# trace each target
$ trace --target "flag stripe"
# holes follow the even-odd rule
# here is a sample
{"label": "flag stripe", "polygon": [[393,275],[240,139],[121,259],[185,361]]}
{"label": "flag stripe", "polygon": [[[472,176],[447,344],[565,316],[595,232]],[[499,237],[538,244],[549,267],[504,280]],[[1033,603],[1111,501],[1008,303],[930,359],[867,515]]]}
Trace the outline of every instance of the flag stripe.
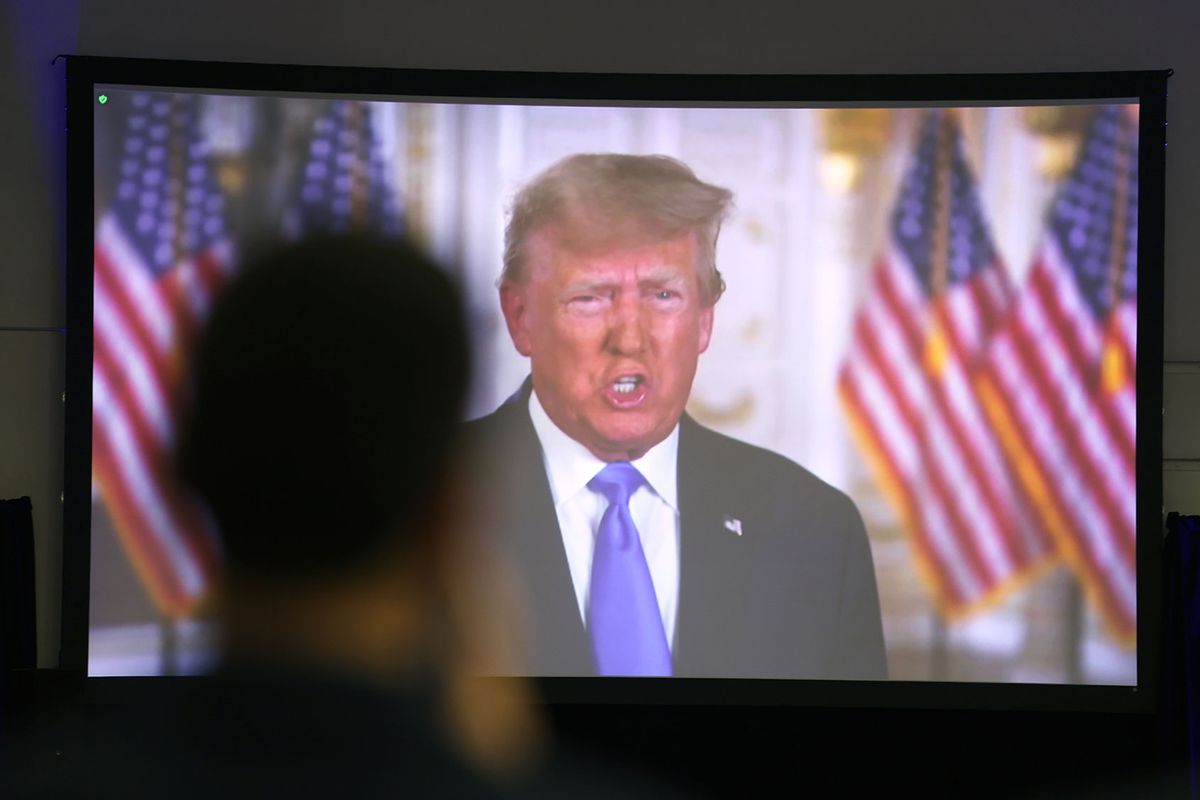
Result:
{"label": "flag stripe", "polygon": [[977,279],[972,286],[982,286],[985,290],[979,304],[987,310],[987,325],[989,331],[995,331],[998,325],[1003,322],[1011,306],[1013,298],[1011,288],[1007,279],[999,270],[989,270],[982,274],[982,279]]}
{"label": "flag stripe", "polygon": [[945,296],[949,328],[958,344],[960,356],[971,360],[971,354],[978,352],[1004,313],[1004,307],[995,305],[998,294],[1003,296],[1004,290],[992,288],[999,282],[992,270],[959,284],[957,291],[948,291]]}
{"label": "flag stripe", "polygon": [[175,310],[175,331],[177,337],[185,342],[192,342],[206,317],[213,300],[229,276],[227,270],[231,257],[226,246],[216,245],[193,258],[184,260],[161,281],[170,306]]}
{"label": "flag stripe", "polygon": [[[933,580],[934,594],[951,607],[959,606],[979,591],[976,578],[936,521],[945,519],[944,514],[930,510],[941,502],[937,499],[918,495],[918,488],[903,476],[912,474],[919,459],[916,442],[910,440],[905,447],[895,441],[905,429],[890,417],[887,389],[879,386],[881,379],[874,367],[850,361],[841,383],[857,421],[884,459],[882,466],[893,471],[892,483],[902,490],[905,505],[901,514],[912,528],[914,542],[919,556],[928,564],[927,577]],[[902,470],[898,465],[911,463],[911,467]]]}
{"label": "flag stripe", "polygon": [[1136,307],[1134,303],[1125,300],[1118,308],[1111,321],[1113,332],[1113,342],[1119,347],[1121,360],[1125,368],[1128,384],[1122,388],[1109,393],[1108,398],[1112,404],[1113,412],[1123,435],[1129,443],[1131,450],[1136,450]]}
{"label": "flag stripe", "polygon": [[111,216],[107,216],[100,222],[94,257],[97,268],[113,279],[112,285],[115,292],[127,301],[129,308],[137,310],[134,316],[139,325],[144,325],[147,340],[152,351],[165,354],[170,350],[174,325],[170,312],[150,274],[149,268],[119,229]]}
{"label": "flag stripe", "polygon": [[[907,456],[901,461],[905,466],[904,475],[912,476],[921,474],[921,465],[930,462],[928,442],[922,440],[910,398],[925,404],[925,388],[904,359],[895,357],[894,351],[902,340],[896,333],[895,320],[886,309],[877,315],[865,315],[857,343],[862,361],[852,362],[851,378],[854,382],[855,393],[872,420],[879,420],[878,431],[886,432],[884,442],[894,442],[887,450],[893,450],[895,438],[903,433],[908,441]],[[958,550],[950,545],[941,526],[947,515],[944,509],[946,498],[943,492],[930,492],[928,487],[908,478],[905,483],[916,497],[914,521],[921,523],[914,532],[917,537],[931,537],[925,545],[944,566],[951,566],[957,585],[953,593],[955,600],[964,600],[978,584],[980,570],[974,565],[952,555]],[[900,411],[900,420],[893,412],[893,407]],[[907,392],[899,387],[908,384]]]}
{"label": "flag stripe", "polygon": [[[172,604],[176,601],[177,587],[166,583],[157,576],[171,574],[169,557],[158,539],[153,537],[142,537],[141,532],[146,526],[145,517],[140,506],[131,495],[129,487],[116,458],[114,441],[120,436],[119,423],[111,419],[109,408],[97,407],[94,417],[93,454],[98,479],[102,484],[110,514],[117,523],[117,531],[124,538],[132,539],[132,553],[139,557],[139,573],[155,593],[155,600],[169,598]],[[94,374],[94,386],[100,380]]]}
{"label": "flag stripe", "polygon": [[[1011,506],[1002,499],[1002,487],[1007,490],[1007,473],[995,450],[995,444],[973,394],[973,389],[960,359],[950,361],[935,389],[938,399],[938,407],[944,412],[956,439],[960,457],[965,463],[971,480],[965,481],[968,491],[982,493],[983,503],[973,500],[974,508],[984,508],[991,513],[978,516],[985,526],[980,542],[988,554],[992,568],[990,578],[994,581],[1001,580],[1024,560],[1007,532],[1013,526]],[[961,469],[951,474],[963,474]]]}
{"label": "flag stripe", "polygon": [[167,613],[173,613],[187,605],[184,595],[174,580],[168,576],[173,572],[170,562],[157,540],[140,535],[151,524],[137,501],[130,493],[131,488],[113,455],[113,447],[107,425],[98,417],[94,417],[93,459],[97,482],[105,499],[107,512],[112,519],[117,533],[137,572],[156,606]]}
{"label": "flag stripe", "polygon": [[145,465],[144,470],[129,473],[129,477],[145,475],[153,479],[143,497],[155,497],[158,503],[165,508],[180,530],[187,532],[188,536],[175,543],[168,536],[164,537],[178,553],[205,563],[212,563],[214,553],[211,540],[203,531],[197,510],[174,489],[170,479],[171,469],[169,447],[158,437],[146,415],[139,398],[130,394],[129,384],[120,378],[123,360],[116,359],[103,340],[97,337],[95,349],[95,364],[104,380],[102,388],[107,398],[105,414],[119,414],[111,420],[106,415],[103,422],[115,424],[120,435],[116,438],[116,442],[130,444],[141,463]]}
{"label": "flag stripe", "polygon": [[1136,450],[1136,390],[1132,384],[1112,393],[1109,398],[1123,431],[1124,435],[1134,442]]}
{"label": "flag stripe", "polygon": [[[1089,572],[1099,575],[1108,572],[1103,567],[1113,564],[1117,558],[1112,543],[1111,518],[1099,510],[1099,504],[1087,480],[1079,473],[1077,460],[1069,453],[1069,446],[1059,434],[1061,421],[1055,421],[1054,403],[1044,404],[1045,388],[1017,355],[1017,346],[1005,335],[997,341],[994,352],[1001,384],[1013,402],[1013,412],[1033,449],[1043,473],[1044,484],[1057,506],[1061,518],[1078,533],[1078,551]],[[1097,587],[1106,608],[1121,609],[1135,594],[1133,587],[1119,578],[1116,586],[1101,581]]]}
{"label": "flag stripe", "polygon": [[[1035,268],[1032,275],[1030,302],[1038,302],[1042,314],[1054,330],[1056,340],[1063,343],[1068,351],[1068,366],[1083,386],[1087,384],[1086,376],[1080,373],[1086,364],[1093,364],[1098,367],[1094,382],[1099,383],[1099,362],[1104,344],[1100,335],[1085,336],[1079,331],[1092,325],[1090,320],[1083,320],[1067,310],[1074,307],[1085,313],[1082,302],[1071,282],[1050,278],[1052,273],[1062,274],[1062,266],[1054,262],[1054,256],[1048,255],[1043,269]],[[1120,449],[1120,461],[1132,466],[1134,451],[1134,441],[1123,433],[1121,423],[1115,419],[1104,402],[1096,402],[1093,407],[1100,413],[1100,421],[1109,432],[1112,444]]]}
{"label": "flag stripe", "polygon": [[217,285],[211,276],[207,274],[206,262],[212,261],[203,255],[197,258],[186,260],[177,266],[164,280],[165,293],[170,297],[173,307],[178,308],[177,326],[193,331],[206,316],[210,299],[217,289]]}
{"label": "flag stripe", "polygon": [[[1038,551],[1024,552],[1026,543],[1024,538],[1013,534],[1017,523],[1015,505],[1012,501],[1010,472],[979,404],[966,365],[972,360],[966,344],[952,336],[951,343],[959,357],[949,360],[940,381],[934,382],[938,393],[945,396],[945,401],[938,403],[955,426],[968,467],[987,494],[989,508],[1003,530],[995,533],[998,541],[990,543],[1002,545],[1011,562],[1001,567],[1001,575],[1028,561]],[[967,283],[973,290],[979,283],[973,280]]]}
{"label": "flag stripe", "polygon": [[[951,359],[945,369],[942,380],[929,380],[922,374],[910,383],[923,387],[920,403],[931,411],[919,424],[914,417],[911,422],[925,446],[927,463],[938,466],[924,474],[949,511],[949,518],[955,529],[964,533],[958,537],[977,575],[988,582],[996,581],[1012,569],[1011,552],[1000,556],[995,547],[996,539],[1007,540],[1003,532],[1003,504],[988,484],[987,472],[979,462],[971,443],[972,436],[967,433],[945,385],[956,373],[961,380],[956,359]],[[919,350],[918,335],[911,323],[912,317],[904,314],[903,297],[912,295],[911,291],[897,290],[911,270],[892,267],[883,269],[879,295],[890,313],[889,318],[910,322],[905,328],[910,351]],[[876,357],[882,372],[889,372],[892,364],[909,363],[901,359],[885,359]],[[980,529],[977,536],[967,533],[967,518],[975,519]],[[980,515],[971,512],[985,508],[988,513]],[[992,556],[986,559],[982,550],[988,550]],[[886,317],[871,315],[872,320],[881,320]],[[926,436],[933,437],[933,443],[926,441]]]}
{"label": "flag stripe", "polygon": [[[158,360],[137,345],[125,322],[128,317],[115,308],[101,278],[97,276],[94,293],[94,315],[95,335],[93,341],[95,360],[104,363],[105,371],[117,384],[131,387],[135,404],[158,440],[169,442],[174,438],[173,426],[163,387],[164,380]],[[118,359],[112,352],[122,354]]]}
{"label": "flag stripe", "polygon": [[[1030,382],[1032,390],[1039,399],[1038,411],[1045,416],[1037,421],[1045,430],[1054,431],[1055,441],[1060,445],[1049,462],[1086,486],[1090,500],[1097,504],[1098,511],[1105,523],[1104,534],[1114,540],[1118,538],[1122,523],[1120,511],[1097,474],[1096,466],[1076,435],[1066,426],[1085,423],[1073,418],[1065,404],[1077,405],[1081,402],[1078,387],[1068,384],[1056,384],[1048,372],[1053,372],[1040,355],[1051,347],[1036,336],[1031,340],[1027,331],[1019,327],[1018,342],[1023,369],[1020,376]],[[1047,402],[1040,400],[1047,397],[1059,399]]]}
{"label": "flag stripe", "polygon": [[[128,293],[127,284],[118,277],[121,270],[113,265],[102,251],[98,249],[95,256],[94,293],[100,300],[93,301],[94,319],[94,331],[97,336],[105,335],[108,330],[118,331],[114,326],[120,325],[119,332],[123,335],[117,351],[140,356],[159,385],[166,385],[167,379],[165,366],[169,346],[160,347],[152,330],[152,321],[142,313],[147,309]],[[101,299],[105,304],[103,308],[98,306]]]}
{"label": "flag stripe", "polygon": [[[956,536],[953,532],[967,530],[961,505],[967,497],[980,505],[975,488],[956,464],[965,456],[960,446],[961,432],[949,434],[941,427],[944,420],[953,425],[954,414],[948,412],[949,400],[915,368],[921,348],[917,321],[928,313],[914,304],[919,289],[911,279],[911,271],[893,262],[883,263],[876,271],[875,288],[857,322],[858,340],[885,383],[884,396],[890,398],[902,408],[904,426],[915,432],[922,462],[932,467],[924,472],[917,466],[913,471],[930,484],[915,489],[923,498],[915,505],[926,513],[917,515],[923,524],[915,535],[931,537],[926,549],[935,554],[942,569],[932,570],[935,578],[946,574],[945,567],[950,566],[955,585],[952,591],[943,591],[955,604],[966,603],[1005,569],[1003,556],[985,559],[973,536]],[[999,536],[993,516],[985,515],[982,522],[988,538]],[[913,408],[932,405],[936,410],[920,420]],[[943,476],[952,476],[956,490],[949,491]],[[884,402],[874,403],[876,414]],[[893,426],[881,425],[885,431]]]}
{"label": "flag stripe", "polygon": [[[944,411],[940,408],[927,419],[920,439],[925,442],[926,462],[937,466],[926,474],[927,484],[943,499],[943,504],[949,511],[949,521],[961,547],[965,549],[966,556],[985,585],[995,582],[1003,574],[1001,566],[995,563],[994,538],[1000,535],[994,517],[985,511],[990,511],[969,466],[963,470],[961,463],[967,456],[955,438],[952,425],[948,431],[938,418]],[[941,406],[940,389],[934,390]]]}
{"label": "flag stripe", "polygon": [[[1043,396],[1057,398],[1058,402],[1045,405],[1066,444],[1072,463],[1082,471],[1096,491],[1104,512],[1112,521],[1115,530],[1120,533],[1126,523],[1132,529],[1134,521],[1131,513],[1126,514],[1121,499],[1133,484],[1133,475],[1124,472],[1127,464],[1108,436],[1089,394],[1088,388],[1076,368],[1071,356],[1063,351],[1061,340],[1050,330],[1043,298],[1038,292],[1032,292],[1020,306],[1014,320],[1014,327],[1028,372]],[[1129,553],[1133,553],[1133,540],[1131,531],[1127,542]]]}
{"label": "flag stripe", "polygon": [[[1082,564],[1086,574],[1095,574],[1095,558],[1088,545],[1075,540],[1071,530],[1078,520],[1073,511],[1088,500],[1080,500],[1074,490],[1079,484],[1077,477],[1070,485],[1072,491],[1068,493],[1065,477],[1057,472],[1051,480],[1044,452],[1029,450],[1034,438],[1030,435],[1044,419],[1036,408],[1031,412],[1028,406],[1037,404],[1027,387],[1022,386],[1010,348],[1012,343],[999,341],[993,352],[997,357],[992,372],[981,375],[979,383],[981,394],[1004,443],[1016,461],[1023,485],[1036,503],[1046,525],[1069,558]],[[1104,582],[1087,579],[1084,586],[1106,612],[1124,616],[1112,586]],[[1053,433],[1042,430],[1040,435],[1053,437]],[[999,357],[1007,349],[1007,358]]]}
{"label": "flag stripe", "polygon": [[[925,426],[941,429],[937,415],[931,415],[920,425],[912,408],[913,401],[923,406],[928,403],[928,389],[922,377],[910,368],[910,361],[894,353],[904,340],[893,308],[887,303],[894,295],[884,281],[880,281],[881,290],[877,295],[885,305],[881,313],[861,315],[864,322],[858,340],[872,371],[860,377],[867,379],[871,388],[880,383],[879,391],[867,392],[872,401],[866,406],[880,419],[886,422],[878,427],[889,431],[902,427],[913,432],[916,456],[908,473],[934,482],[932,488],[916,483],[913,490],[923,496],[916,506],[920,518],[933,528],[926,532],[935,539],[929,544],[941,556],[940,560],[959,562],[949,554],[952,549],[950,536],[942,528],[958,516],[953,507],[947,509],[954,501],[940,481],[940,474],[946,466],[944,457],[938,464],[939,469],[932,469],[922,476],[921,464],[929,464],[938,456],[944,456],[944,449],[933,451],[921,433]],[[988,571],[979,553],[968,546],[962,558],[964,565],[954,567],[957,582],[962,589],[969,587],[974,591]],[[904,420],[889,420],[888,405],[899,404]],[[956,591],[958,601],[965,601],[967,597]],[[964,569],[970,572],[969,579],[961,574]],[[897,372],[906,373],[906,378],[897,378]],[[883,275],[891,272],[891,268],[884,268]],[[922,512],[931,514],[928,520]]]}
{"label": "flag stripe", "polygon": [[170,566],[157,574],[155,582],[172,606],[196,598],[205,586],[204,578],[187,547],[172,511],[164,501],[154,465],[147,462],[145,452],[138,442],[138,436],[125,413],[123,403],[112,391],[102,372],[98,370],[93,375],[94,404],[98,423],[96,429],[101,438],[100,457],[108,460],[109,474],[117,479],[111,487],[126,499],[128,512],[142,524],[137,529],[143,535],[134,537],[150,556],[151,563],[157,566]]}
{"label": "flag stripe", "polygon": [[1114,316],[1118,329],[1123,334],[1121,338],[1127,349],[1127,355],[1131,363],[1135,363],[1135,357],[1137,342],[1137,310],[1136,303],[1126,300],[1119,305]]}

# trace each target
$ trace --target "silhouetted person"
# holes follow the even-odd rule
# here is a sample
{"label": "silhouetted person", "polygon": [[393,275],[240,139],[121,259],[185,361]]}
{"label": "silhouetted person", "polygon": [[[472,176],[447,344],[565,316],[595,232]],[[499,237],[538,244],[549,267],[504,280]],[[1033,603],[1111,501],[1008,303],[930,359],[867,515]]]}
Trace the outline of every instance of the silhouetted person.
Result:
{"label": "silhouetted person", "polygon": [[35,777],[35,792],[54,797],[485,796],[521,787],[502,774],[532,730],[508,683],[496,693],[464,680],[475,635],[457,589],[467,542],[457,522],[461,500],[455,493],[455,446],[469,374],[467,336],[459,293],[445,273],[409,246],[365,239],[327,238],[288,247],[249,263],[217,302],[196,354],[192,413],[185,414],[178,451],[181,474],[206,502],[221,532],[226,577],[217,600],[222,633],[222,658],[213,678],[164,692],[165,703],[66,742],[56,770]]}

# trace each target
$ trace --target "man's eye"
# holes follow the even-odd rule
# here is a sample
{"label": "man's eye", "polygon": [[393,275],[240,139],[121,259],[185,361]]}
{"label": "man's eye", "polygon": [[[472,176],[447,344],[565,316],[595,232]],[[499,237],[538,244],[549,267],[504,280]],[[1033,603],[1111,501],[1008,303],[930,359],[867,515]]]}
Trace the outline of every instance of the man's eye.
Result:
{"label": "man's eye", "polygon": [[585,294],[579,295],[571,296],[567,303],[567,308],[577,313],[594,313],[598,312],[604,308],[606,299],[603,295],[597,294]]}
{"label": "man's eye", "polygon": [[655,297],[660,300],[671,300],[676,298],[680,295],[676,292],[671,290],[667,290],[659,290],[655,292]]}

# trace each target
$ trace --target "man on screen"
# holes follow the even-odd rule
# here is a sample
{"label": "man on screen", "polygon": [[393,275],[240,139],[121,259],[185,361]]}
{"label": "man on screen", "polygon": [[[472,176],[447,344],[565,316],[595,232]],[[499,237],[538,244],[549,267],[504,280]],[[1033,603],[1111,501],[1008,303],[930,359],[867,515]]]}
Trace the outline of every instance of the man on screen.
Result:
{"label": "man on screen", "polygon": [[883,679],[886,670],[877,593],[869,547],[858,512],[847,497],[778,454],[739,442],[702,427],[684,412],[700,356],[709,346],[716,304],[725,286],[714,260],[718,231],[732,200],[731,191],[700,181],[686,165],[665,156],[575,155],[552,166],[518,193],[506,232],[505,264],[498,291],[507,329],[517,350],[530,359],[531,375],[515,395],[470,431],[483,448],[483,480],[494,489],[493,523],[528,593],[529,629],[522,634],[532,674]]}

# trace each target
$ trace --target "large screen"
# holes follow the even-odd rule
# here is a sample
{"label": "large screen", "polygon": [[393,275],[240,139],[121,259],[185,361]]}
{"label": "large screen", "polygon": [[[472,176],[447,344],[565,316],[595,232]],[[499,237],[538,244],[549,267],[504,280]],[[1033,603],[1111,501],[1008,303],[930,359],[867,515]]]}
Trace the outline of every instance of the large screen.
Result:
{"label": "large screen", "polygon": [[[656,422],[672,433],[630,459],[647,478],[630,502],[654,588],[669,674],[686,677],[1138,686],[1139,604],[1148,576],[1138,571],[1139,510],[1160,506],[1138,465],[1160,434],[1139,410],[1157,387],[1138,385],[1157,344],[1162,264],[1144,261],[1161,243],[1161,220],[1145,216],[1144,97],[1125,83],[1018,80],[1018,94],[993,81],[904,94],[864,77],[845,98],[806,100],[802,81],[792,97],[756,94],[696,98],[697,77],[679,97],[665,81],[659,100],[640,94],[524,93],[518,77],[457,95],[444,75],[426,95],[405,83],[389,96],[321,80],[306,93],[301,72],[280,92],[199,73],[169,86],[147,71],[140,83],[89,81],[92,204],[88,269],[92,293],[70,323],[90,328],[89,487],[88,564],[86,668],[89,676],[189,674],[211,666],[215,641],[209,600],[220,569],[220,531],[170,476],[179,389],[207,311],[255,245],[319,232],[362,230],[412,238],[458,276],[466,296],[475,354],[468,418],[508,419],[523,430],[539,457],[515,462],[542,491],[526,502],[546,504],[537,569],[559,571],[559,596],[538,595],[550,580],[517,570],[532,596],[529,672],[538,675],[597,675],[597,662],[574,651],[597,615],[600,500],[575,477],[597,454],[588,429],[674,390],[685,410]],[[522,342],[502,301],[507,226],[550,175],[665,164],[723,198],[714,255],[725,293],[696,301],[701,343],[662,344],[666,366],[614,377],[593,417],[567,391],[585,330],[618,307],[622,243],[561,260],[593,277],[568,287],[574,327]],[[630,350],[659,345],[653,321]],[[666,271],[652,302],[674,303]],[[674,251],[653,242],[647,253],[670,266]]]}

